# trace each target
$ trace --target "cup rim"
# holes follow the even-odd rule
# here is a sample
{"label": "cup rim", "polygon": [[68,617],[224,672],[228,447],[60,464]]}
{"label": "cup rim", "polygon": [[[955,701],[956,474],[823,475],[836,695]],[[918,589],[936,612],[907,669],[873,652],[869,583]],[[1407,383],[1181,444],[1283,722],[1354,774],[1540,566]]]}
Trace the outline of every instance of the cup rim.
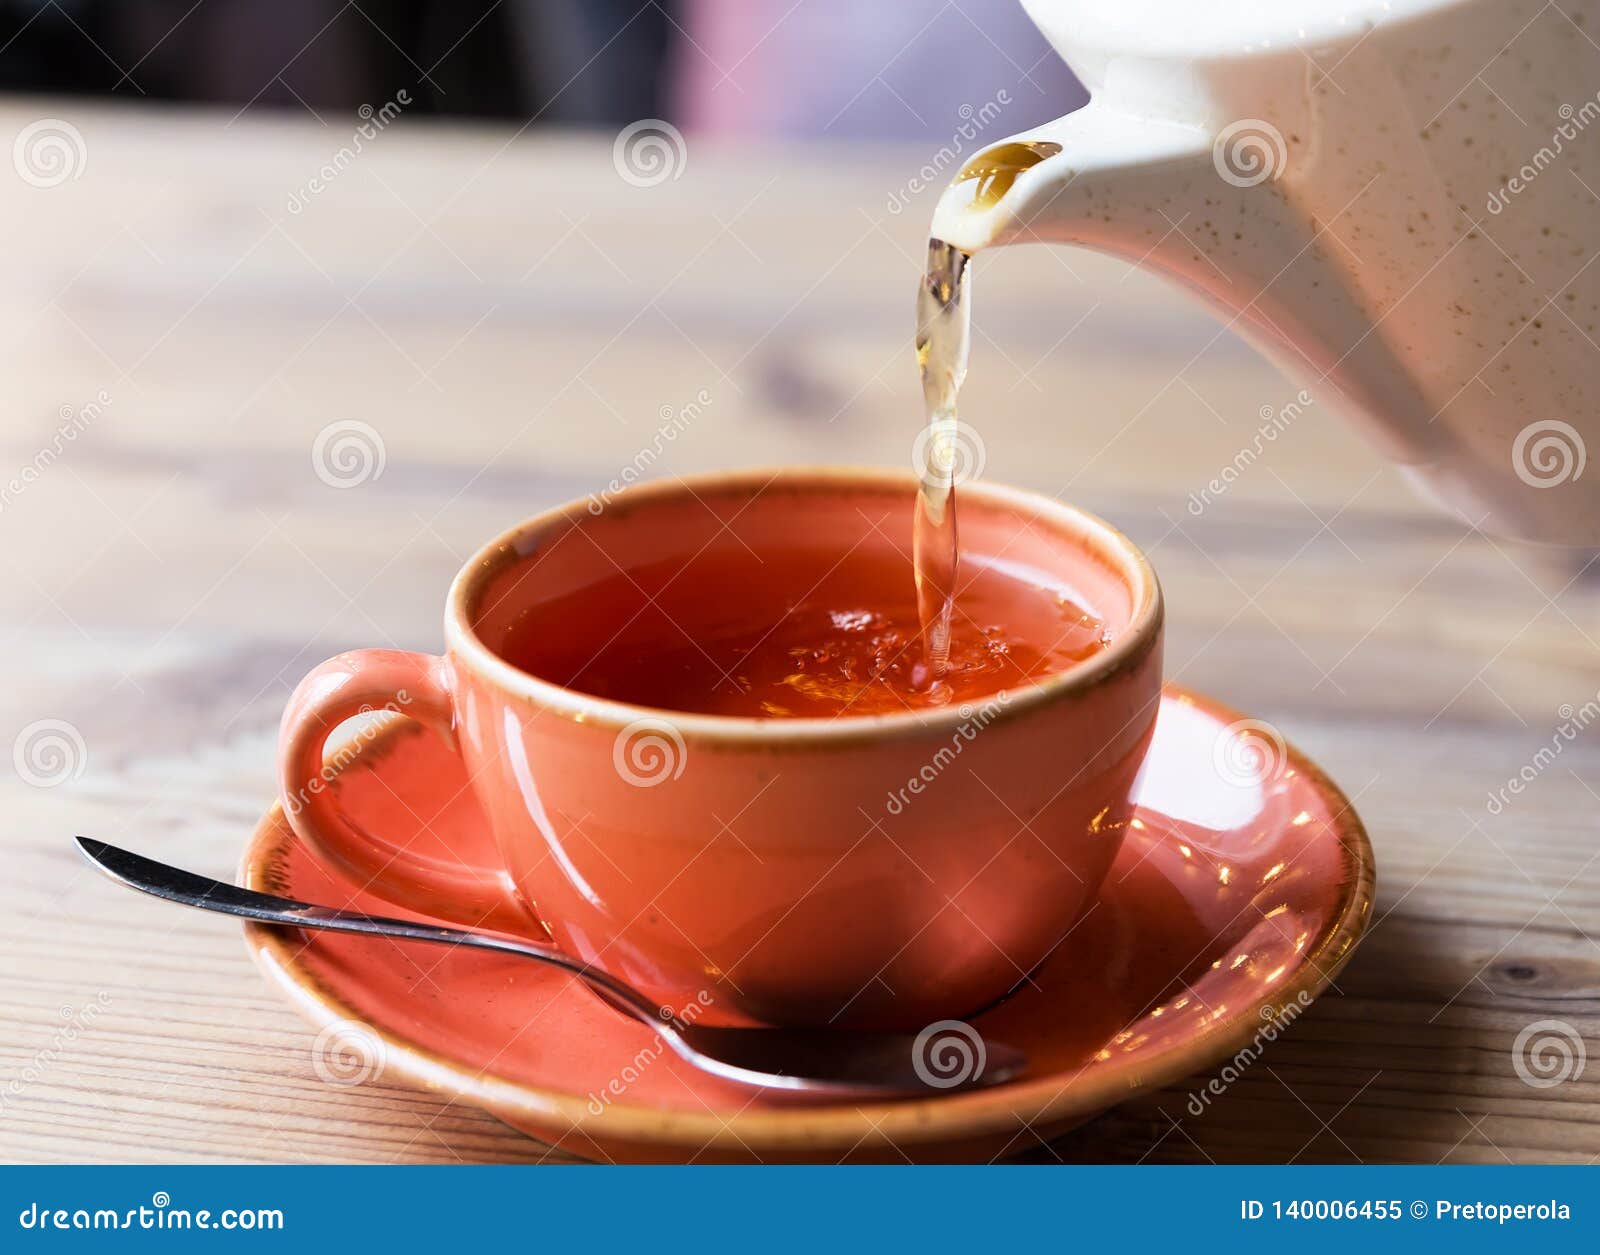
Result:
{"label": "cup rim", "polygon": [[[705,714],[638,705],[583,693],[521,670],[499,656],[472,628],[468,611],[484,582],[504,565],[522,558],[527,539],[557,524],[591,514],[592,496],[552,507],[509,528],[475,552],[453,579],[446,602],[444,632],[447,655],[508,695],[573,720],[619,732],[642,721],[664,722],[683,736],[726,743],[855,742],[931,733],[952,733],[981,709],[994,707],[989,723],[1008,719],[1084,692],[1132,666],[1154,647],[1164,622],[1164,601],[1158,580],[1146,556],[1129,538],[1095,514],[1030,490],[975,479],[961,484],[963,498],[992,507],[1010,507],[1053,522],[1086,539],[1114,563],[1134,597],[1127,626],[1099,654],[1042,679],[944,707],[881,714],[791,718]],[[625,488],[612,499],[636,508],[659,499],[742,489],[757,495],[781,479],[791,485],[917,490],[912,472],[871,467],[804,465],[734,470],[644,481]]]}

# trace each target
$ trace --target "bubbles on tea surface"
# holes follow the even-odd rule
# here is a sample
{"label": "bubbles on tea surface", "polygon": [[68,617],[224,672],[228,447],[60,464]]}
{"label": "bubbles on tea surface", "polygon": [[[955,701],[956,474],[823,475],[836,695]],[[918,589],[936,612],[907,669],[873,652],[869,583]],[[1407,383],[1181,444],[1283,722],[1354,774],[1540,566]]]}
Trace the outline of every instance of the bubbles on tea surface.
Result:
{"label": "bubbles on tea surface", "polygon": [[[1064,597],[1057,598],[1061,619],[1055,640],[1035,643],[998,623],[982,624],[960,616],[951,626],[944,672],[934,677],[925,656],[920,622],[908,609],[899,615],[864,609],[796,608],[775,635],[773,656],[751,658],[739,676],[740,685],[767,691],[764,713],[778,717],[888,714],[941,707],[959,699],[1029,684],[1093,655],[1107,643],[1103,623]],[[773,674],[773,661],[783,668]]]}

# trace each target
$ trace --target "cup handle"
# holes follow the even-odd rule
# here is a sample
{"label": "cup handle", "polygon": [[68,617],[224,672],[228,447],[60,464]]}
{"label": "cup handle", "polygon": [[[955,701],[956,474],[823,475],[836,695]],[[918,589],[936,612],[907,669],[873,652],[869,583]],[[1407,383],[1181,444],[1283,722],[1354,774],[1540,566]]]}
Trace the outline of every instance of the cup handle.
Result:
{"label": "cup handle", "polygon": [[452,855],[446,858],[420,853],[360,826],[343,811],[328,783],[332,776],[323,759],[327,740],[337,727],[357,714],[388,710],[413,718],[433,729],[457,753],[451,667],[444,657],[395,650],[371,649],[343,653],[317,666],[299,683],[286,708],[280,728],[278,760],[281,801],[294,833],[317,857],[364,888],[370,888],[397,905],[465,926],[528,933],[531,918],[517,906],[507,874],[499,868],[470,865]]}

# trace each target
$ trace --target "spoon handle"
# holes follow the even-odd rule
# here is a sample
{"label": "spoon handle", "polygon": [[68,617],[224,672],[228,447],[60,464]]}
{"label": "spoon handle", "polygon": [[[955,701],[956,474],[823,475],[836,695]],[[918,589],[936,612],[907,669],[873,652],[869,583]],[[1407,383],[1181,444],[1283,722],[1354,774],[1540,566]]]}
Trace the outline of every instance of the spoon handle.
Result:
{"label": "spoon handle", "polygon": [[662,1026],[656,1007],[635,990],[600,970],[586,965],[550,946],[464,930],[322,906],[250,890],[195,874],[82,835],[76,837],[77,846],[89,861],[114,880],[151,895],[194,908],[268,923],[470,947],[527,957],[561,968],[585,981],[618,1009],[656,1028]]}

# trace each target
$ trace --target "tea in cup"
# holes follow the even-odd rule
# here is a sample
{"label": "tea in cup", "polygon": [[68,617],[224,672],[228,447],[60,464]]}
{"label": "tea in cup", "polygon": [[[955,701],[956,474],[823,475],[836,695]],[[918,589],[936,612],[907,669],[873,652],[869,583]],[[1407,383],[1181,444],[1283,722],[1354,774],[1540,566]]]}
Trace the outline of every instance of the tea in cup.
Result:
{"label": "tea in cup", "polygon": [[[447,597],[443,656],[365,649],[330,659],[302,681],[283,719],[279,778],[293,830],[326,862],[403,907],[457,924],[541,936],[672,1006],[709,1005],[726,1021],[911,1028],[975,1012],[1004,995],[1048,955],[1092,902],[1120,844],[1159,705],[1163,603],[1153,571],[1132,543],[1094,516],[1035,494],[978,482],[962,486],[962,583],[956,595],[947,672],[923,674],[908,538],[918,483],[905,474],[798,468],[654,483],[542,513],[489,543],[461,569]],[[374,707],[397,710],[430,725],[458,749],[499,851],[493,867],[420,856],[348,821],[321,779],[325,741],[342,720]]]}

